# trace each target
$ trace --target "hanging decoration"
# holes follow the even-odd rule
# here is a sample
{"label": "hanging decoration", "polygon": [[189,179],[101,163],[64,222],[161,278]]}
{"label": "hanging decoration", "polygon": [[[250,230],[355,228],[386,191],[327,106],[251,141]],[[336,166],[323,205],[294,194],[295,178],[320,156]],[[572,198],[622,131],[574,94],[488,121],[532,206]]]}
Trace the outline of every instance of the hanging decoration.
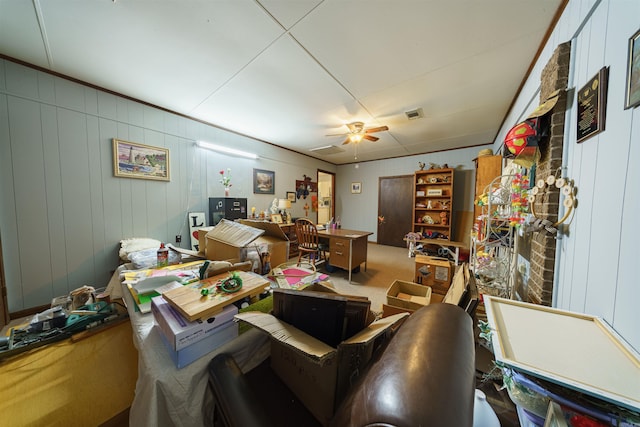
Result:
{"label": "hanging decoration", "polygon": [[528,169],[532,167],[534,163],[537,163],[540,157],[539,145],[543,139],[547,137],[549,132],[549,118],[548,114],[556,105],[560,96],[566,89],[559,89],[555,91],[526,118],[524,122],[519,123],[512,128],[507,134],[504,141],[506,149],[504,152],[504,157],[511,157],[515,156],[514,163],[522,166]]}
{"label": "hanging decoration", "polygon": [[311,182],[312,178],[305,175],[303,175],[304,180],[296,180],[296,198],[299,199],[301,198],[306,199],[309,194],[313,192],[318,192],[317,186],[317,182]]}
{"label": "hanging decoration", "polygon": [[[535,220],[525,228],[524,232],[531,232],[544,230],[550,234],[557,235],[559,226],[567,221],[571,222],[577,206],[577,189],[571,179],[564,177],[557,177],[561,169],[557,169],[556,175],[550,175],[545,179],[541,179],[537,180],[536,185],[529,191],[528,200],[531,209],[531,213]],[[557,222],[553,223],[547,219],[541,218],[535,210],[535,206],[538,196],[548,195],[552,191],[554,191],[554,186],[556,190],[561,192],[564,197],[562,204],[565,209],[564,215]]]}
{"label": "hanging decoration", "polygon": [[532,119],[528,119],[514,126],[507,134],[504,141],[505,145],[510,153],[516,156],[513,162],[526,168],[531,168],[540,158],[539,142],[548,135],[548,126],[546,126],[542,117],[537,117]]}
{"label": "hanging decoration", "polygon": [[511,203],[511,214],[509,218],[510,225],[516,228],[520,227],[524,221],[525,217],[529,210],[528,201],[529,177],[517,172],[511,181],[511,193],[510,197]]}

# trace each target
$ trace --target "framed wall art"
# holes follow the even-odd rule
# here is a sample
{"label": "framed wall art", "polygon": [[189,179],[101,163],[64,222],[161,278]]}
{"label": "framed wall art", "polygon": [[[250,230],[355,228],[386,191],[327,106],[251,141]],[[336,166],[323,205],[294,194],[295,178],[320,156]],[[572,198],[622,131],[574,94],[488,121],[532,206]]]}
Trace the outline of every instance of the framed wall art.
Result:
{"label": "framed wall art", "polygon": [[577,142],[580,143],[589,138],[605,130],[605,123],[607,103],[608,71],[608,67],[603,67],[598,74],[589,80],[579,91],[577,95],[577,106],[578,110],[577,121]]}
{"label": "framed wall art", "polygon": [[253,169],[253,190],[254,194],[274,194],[275,184],[275,172],[266,170],[257,169]]}
{"label": "framed wall art", "polygon": [[361,192],[361,182],[352,182],[351,185],[351,193],[356,194],[360,194]]}
{"label": "framed wall art", "polygon": [[295,203],[296,201],[296,193],[294,192],[286,192],[286,193],[287,201],[288,199],[291,203]]}
{"label": "framed wall art", "polygon": [[170,167],[169,150],[165,148],[156,147],[117,139],[113,138],[113,156],[114,176],[118,177],[166,181],[170,181]]}
{"label": "framed wall art", "polygon": [[640,29],[629,39],[628,54],[628,61],[626,87],[625,105],[625,109],[632,108],[640,105]]}

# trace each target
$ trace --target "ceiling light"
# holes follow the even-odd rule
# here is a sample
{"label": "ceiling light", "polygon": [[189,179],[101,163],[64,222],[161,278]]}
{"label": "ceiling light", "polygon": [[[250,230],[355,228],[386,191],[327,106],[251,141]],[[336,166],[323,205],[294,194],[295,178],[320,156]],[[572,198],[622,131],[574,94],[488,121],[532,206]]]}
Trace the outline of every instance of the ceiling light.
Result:
{"label": "ceiling light", "polygon": [[353,133],[348,135],[350,142],[354,143],[358,143],[362,141],[364,134],[362,133]]}
{"label": "ceiling light", "polygon": [[253,159],[257,159],[258,155],[253,153],[247,152],[226,147],[206,142],[202,141],[197,141],[196,143],[199,147],[215,151],[233,155],[245,157]]}

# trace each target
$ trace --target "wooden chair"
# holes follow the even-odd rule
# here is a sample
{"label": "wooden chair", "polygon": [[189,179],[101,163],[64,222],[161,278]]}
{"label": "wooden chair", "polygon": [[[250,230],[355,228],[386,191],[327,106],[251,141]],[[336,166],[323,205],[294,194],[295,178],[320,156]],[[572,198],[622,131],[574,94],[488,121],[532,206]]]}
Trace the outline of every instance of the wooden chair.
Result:
{"label": "wooden chair", "polygon": [[302,261],[304,259],[315,267],[318,264],[326,261],[325,248],[320,242],[316,225],[308,219],[304,218],[300,218],[295,222],[299,253],[298,260],[298,266]]}

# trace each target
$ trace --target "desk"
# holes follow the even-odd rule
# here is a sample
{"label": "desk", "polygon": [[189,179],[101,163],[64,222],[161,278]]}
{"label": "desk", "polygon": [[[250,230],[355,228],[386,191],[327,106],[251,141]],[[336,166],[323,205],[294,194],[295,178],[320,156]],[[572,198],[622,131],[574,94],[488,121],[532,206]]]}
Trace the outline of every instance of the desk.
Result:
{"label": "desk", "polygon": [[318,237],[329,239],[329,261],[331,265],[348,270],[348,281],[351,282],[352,274],[353,269],[363,263],[366,272],[367,249],[368,237],[372,232],[343,229],[325,229],[323,230],[318,230]]}
{"label": "desk", "polygon": [[216,354],[224,352],[233,354],[234,359],[238,362],[243,372],[247,372],[257,366],[270,355],[269,336],[253,328],[237,338],[181,369],[176,368],[162,341],[158,327],[154,327],[154,319],[151,313],[144,314],[137,312],[131,294],[120,284],[119,273],[127,267],[121,266],[114,274],[107,288],[120,289],[129,314],[133,333],[133,342],[138,351],[138,376],[135,389],[135,396],[130,408],[129,425],[136,426],[201,426],[210,425],[208,418],[214,404],[213,396],[208,389],[208,378],[207,365]]}

